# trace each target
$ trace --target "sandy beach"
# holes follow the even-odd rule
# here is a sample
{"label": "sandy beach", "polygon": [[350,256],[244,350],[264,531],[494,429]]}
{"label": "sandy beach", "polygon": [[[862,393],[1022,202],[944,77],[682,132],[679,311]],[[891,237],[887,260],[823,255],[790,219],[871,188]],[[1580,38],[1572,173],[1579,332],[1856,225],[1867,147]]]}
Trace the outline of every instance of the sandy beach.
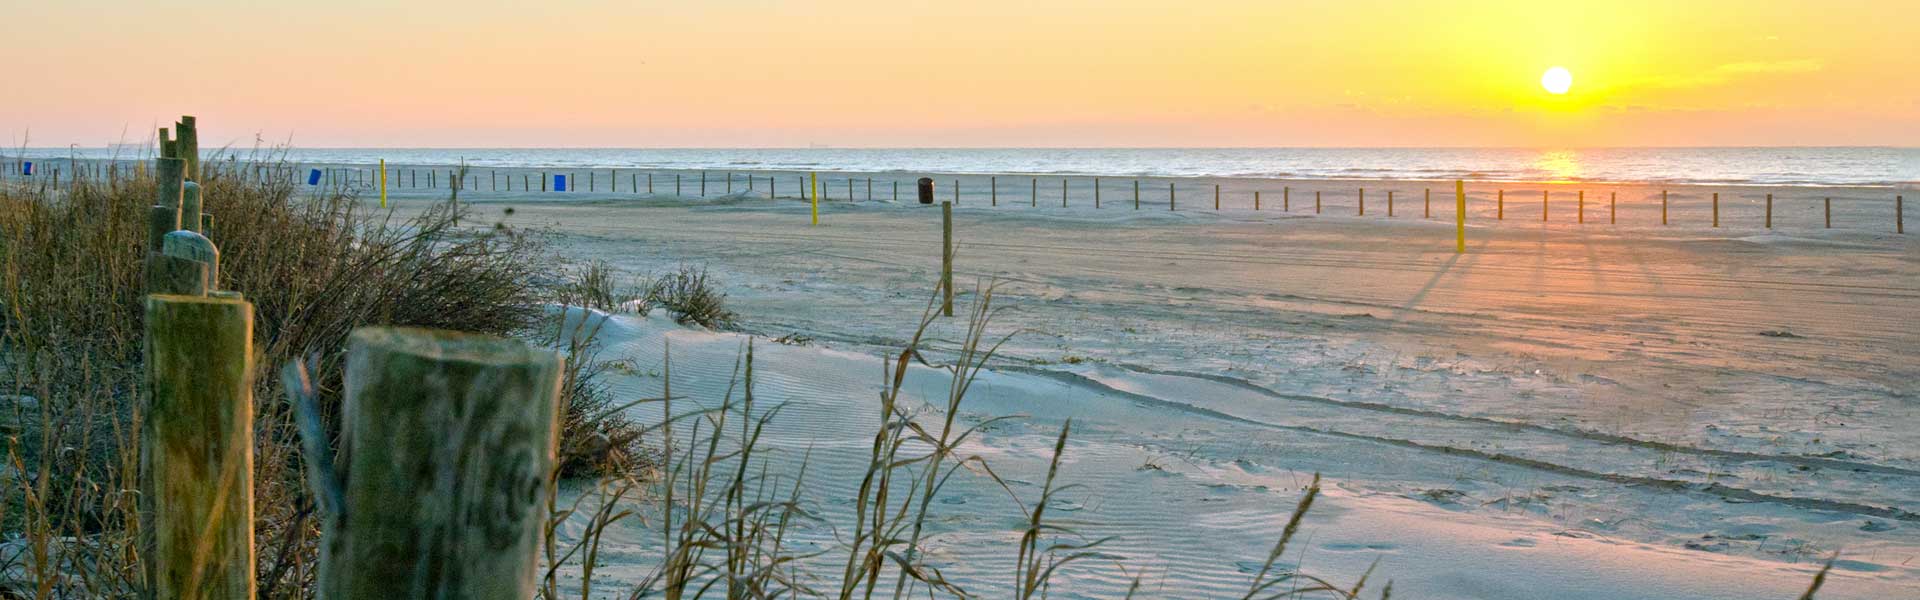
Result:
{"label": "sandy beach", "polygon": [[[1120,535],[1106,551],[1121,558],[1075,571],[1073,588],[1095,597],[1117,595],[1136,574],[1160,597],[1220,596],[1242,582],[1218,580],[1220,557],[1259,557],[1294,496],[1310,473],[1325,474],[1332,499],[1309,546],[1290,563],[1353,579],[1377,559],[1400,593],[1422,598],[1791,597],[1828,553],[1844,553],[1824,598],[1882,598],[1911,593],[1920,570],[1920,453],[1914,423],[1920,348],[1920,243],[1891,231],[1890,189],[1730,187],[1669,190],[1669,226],[1658,225],[1660,186],[1587,186],[1587,224],[1576,223],[1577,187],[1554,185],[1549,224],[1539,223],[1539,185],[1472,184],[1467,254],[1454,255],[1451,198],[1435,192],[1434,219],[1423,218],[1425,182],[1177,180],[1181,203],[1167,210],[1164,180],[1142,180],[1143,209],[1132,210],[1131,183],[1108,182],[1097,210],[1089,188],[1028,202],[1029,183],[990,204],[987,177],[961,175],[956,227],[960,288],[998,282],[998,330],[1015,333],[967,416],[1031,415],[980,439],[974,449],[1018,472],[1042,471],[1051,436],[1070,417],[1078,440],[1069,448],[1075,519],[1093,536]],[[762,394],[786,403],[776,442],[793,461],[810,448],[825,502],[858,474],[859,438],[874,418],[860,408],[878,387],[879,355],[905,342],[938,274],[939,211],[910,202],[864,201],[864,174],[833,174],[829,188],[854,180],[856,201],[822,201],[819,226],[809,226],[809,203],[748,192],[636,198],[610,192],[461,194],[483,224],[552,231],[560,254],[645,274],[691,263],[711,270],[744,318],[738,335],[688,330],[662,320],[616,319],[611,346],[657,375],[662,341],[673,340],[675,389],[724,390],[733,355],[750,336],[761,341]],[[984,508],[957,507],[938,535],[942,569],[976,589],[994,590],[1008,559],[972,553],[1009,534]],[[402,214],[441,196],[413,190],[389,195]],[[990,483],[961,483],[957,504],[991,502]],[[633,395],[658,394],[661,381],[643,374],[621,383]],[[941,322],[932,348],[952,348],[962,323]],[[1819,198],[1834,197],[1835,230],[1819,226]],[[1775,229],[1761,226],[1766,193],[1775,194]],[[629,531],[630,555],[647,556],[644,531]],[[636,578],[650,566],[642,561],[604,571]],[[1606,223],[1607,195],[1620,197],[1619,225]],[[1711,196],[1720,192],[1722,228],[1711,228]],[[792,334],[812,341],[796,348],[766,342]],[[1358,187],[1368,187],[1368,216],[1357,216]],[[1291,187],[1291,212],[1267,193]],[[1503,222],[1492,199],[1503,188],[1509,200]],[[1322,214],[1312,217],[1311,191],[1322,191]],[[1386,217],[1385,191],[1395,191],[1395,217]],[[943,201],[955,176],[937,176]],[[919,391],[937,396],[931,370]]]}

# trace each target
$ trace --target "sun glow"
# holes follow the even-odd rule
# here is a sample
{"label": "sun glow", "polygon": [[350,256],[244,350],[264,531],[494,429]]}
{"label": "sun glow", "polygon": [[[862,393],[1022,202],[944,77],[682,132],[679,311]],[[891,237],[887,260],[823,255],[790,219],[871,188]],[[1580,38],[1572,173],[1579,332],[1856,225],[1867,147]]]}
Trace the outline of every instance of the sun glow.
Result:
{"label": "sun glow", "polygon": [[1551,94],[1559,95],[1567,93],[1571,86],[1572,76],[1568,70],[1559,66],[1554,66],[1546,71],[1541,78],[1541,86]]}

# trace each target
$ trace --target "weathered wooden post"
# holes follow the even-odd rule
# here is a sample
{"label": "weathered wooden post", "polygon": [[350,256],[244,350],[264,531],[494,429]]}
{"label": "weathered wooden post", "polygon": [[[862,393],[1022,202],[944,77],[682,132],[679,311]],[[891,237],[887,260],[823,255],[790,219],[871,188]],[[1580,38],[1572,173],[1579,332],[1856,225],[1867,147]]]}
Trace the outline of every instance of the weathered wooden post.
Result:
{"label": "weathered wooden post", "polygon": [[1662,194],[1662,204],[1661,221],[1663,226],[1668,224],[1668,210],[1669,202],[1668,191],[1663,189]]}
{"label": "weathered wooden post", "polygon": [[1176,210],[1176,196],[1177,196],[1174,182],[1169,182],[1169,210],[1172,211]]}
{"label": "weathered wooden post", "polygon": [[1360,188],[1358,195],[1358,216],[1365,216],[1365,201],[1364,188]]}
{"label": "weathered wooden post", "polygon": [[1904,234],[1904,211],[1903,209],[1904,199],[1903,195],[1896,195],[1896,234]]}
{"label": "weathered wooden post", "polygon": [[1033,178],[1031,183],[1030,198],[1030,203],[1031,207],[1037,207],[1037,178]]}
{"label": "weathered wooden post", "polygon": [[1214,202],[1216,211],[1220,209],[1220,185],[1216,184],[1214,187]]}
{"label": "weathered wooden post", "polygon": [[182,184],[182,196],[178,229],[193,231],[199,231],[200,215],[203,214],[201,188],[197,182],[187,181]]}
{"label": "weathered wooden post", "polygon": [[155,158],[155,174],[157,181],[157,197],[150,215],[148,242],[150,252],[159,252],[164,235],[180,228],[180,213],[183,202],[185,184],[184,179],[185,163],[183,159],[172,157]]}
{"label": "weathered wooden post", "polygon": [[1259,211],[1261,207],[1261,192],[1257,190],[1254,193],[1254,210]]}
{"label": "weathered wooden post", "polygon": [[255,572],[253,495],[252,306],[235,295],[217,297],[152,294],[145,301],[145,350],[148,391],[142,413],[140,495],[143,544],[153,598],[251,600],[255,595]]}
{"label": "weathered wooden post", "polygon": [[1831,197],[1824,198],[1825,228],[1831,229]]}
{"label": "weathered wooden post", "polygon": [[1609,208],[1610,224],[1617,224],[1617,192],[1610,192],[1609,201]]}
{"label": "weathered wooden post", "polygon": [[1068,180],[1062,177],[1061,184],[1062,191],[1061,196],[1062,207],[1064,208],[1068,206]]}
{"label": "weathered wooden post", "polygon": [[1584,224],[1584,190],[1578,191],[1577,208],[1577,223]]}
{"label": "weathered wooden post", "polygon": [[1765,217],[1764,224],[1765,228],[1770,229],[1772,228],[1773,206],[1773,195],[1769,193],[1766,196]]}
{"label": "weathered wooden post", "polygon": [[1101,208],[1101,196],[1100,181],[1097,177],[1093,179],[1093,192],[1095,208],[1097,209]]}
{"label": "weathered wooden post", "polygon": [[675,196],[679,196],[682,195],[682,178],[681,174],[677,173],[675,175]]}
{"label": "weathered wooden post", "polygon": [[338,484],[340,514],[325,515],[317,590],[319,599],[380,598],[407,599],[471,598],[522,599],[534,596],[541,527],[547,516],[541,504],[548,492],[556,454],[561,363],[558,354],[504,338],[444,331],[398,328],[362,328],[350,334],[341,422],[341,474],[322,474]]}
{"label": "weathered wooden post", "polygon": [[1423,219],[1431,219],[1431,188],[1424,188]]}
{"label": "weathered wooden post", "polygon": [[1283,187],[1283,212],[1290,212],[1290,187]]}
{"label": "weathered wooden post", "polygon": [[952,267],[953,255],[952,230],[952,202],[942,202],[942,221],[943,243],[941,285],[943,292],[943,315],[953,317],[953,271]]}
{"label": "weathered wooden post", "polygon": [[960,189],[958,180],[956,177],[952,182],[953,203],[957,206],[960,202]]}
{"label": "weathered wooden post", "polygon": [[1394,191],[1390,190],[1387,197],[1388,217],[1391,218],[1395,216],[1395,212]]}
{"label": "weathered wooden post", "polygon": [[1502,189],[1497,191],[1497,221],[1504,221],[1504,190]]}
{"label": "weathered wooden post", "polygon": [[186,180],[198,182],[201,178],[201,168],[198,151],[197,128],[196,118],[192,116],[183,116],[176,124],[175,131],[177,137],[174,157],[183,159],[186,163],[184,175]]}
{"label": "weathered wooden post", "polygon": [[1133,186],[1134,206],[1135,210],[1140,210],[1140,182],[1134,179]]}
{"label": "weathered wooden post", "polygon": [[1717,192],[1712,194],[1712,226],[1716,228],[1720,227],[1719,210],[1719,195]]}
{"label": "weathered wooden post", "polygon": [[700,196],[703,197],[706,195],[707,178],[707,172],[701,170],[700,175]]}
{"label": "weathered wooden post", "polygon": [[1321,214],[1322,210],[1322,191],[1315,191],[1315,214]]}
{"label": "weathered wooden post", "polygon": [[1549,218],[1549,213],[1550,209],[1549,198],[1550,190],[1543,190],[1542,195],[1542,222],[1547,222]]}

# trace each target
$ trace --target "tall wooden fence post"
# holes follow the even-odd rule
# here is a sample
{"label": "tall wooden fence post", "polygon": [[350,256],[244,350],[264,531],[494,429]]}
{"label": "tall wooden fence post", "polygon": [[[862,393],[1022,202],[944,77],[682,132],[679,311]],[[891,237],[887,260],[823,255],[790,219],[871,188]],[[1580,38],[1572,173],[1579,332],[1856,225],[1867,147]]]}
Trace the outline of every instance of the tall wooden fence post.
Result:
{"label": "tall wooden fence post", "polygon": [[1464,191],[1464,182],[1456,179],[1456,254],[1463,254],[1465,250],[1465,244],[1464,235],[1466,219],[1466,197]]}
{"label": "tall wooden fence post", "polygon": [[253,456],[252,305],[236,297],[153,295],[146,298],[146,357],[148,392],[143,413],[141,468],[142,533],[154,598],[251,600],[255,595]]}
{"label": "tall wooden fence post", "polygon": [[362,328],[349,335],[341,429],[340,513],[325,518],[316,596],[327,599],[368,598],[421,599],[454,598],[524,599],[534,595],[542,526],[548,516],[542,504],[549,490],[557,445],[561,359],[556,353],[504,338],[424,329]]}
{"label": "tall wooden fence post", "polygon": [[942,310],[945,316],[953,317],[953,275],[952,202],[942,202],[942,224],[943,244],[941,280],[941,285],[943,292],[943,306]]}

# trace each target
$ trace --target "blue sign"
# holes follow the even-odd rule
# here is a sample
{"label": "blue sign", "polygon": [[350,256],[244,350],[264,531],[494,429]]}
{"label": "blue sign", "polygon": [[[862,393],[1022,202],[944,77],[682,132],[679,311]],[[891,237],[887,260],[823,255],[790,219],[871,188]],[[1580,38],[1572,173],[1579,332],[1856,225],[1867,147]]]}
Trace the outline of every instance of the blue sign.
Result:
{"label": "blue sign", "polygon": [[557,192],[562,192],[567,191],[567,184],[566,175],[558,174],[553,175],[553,190]]}
{"label": "blue sign", "polygon": [[34,173],[34,163],[29,161],[27,162],[23,162],[22,171],[22,176],[32,176]]}
{"label": "blue sign", "polygon": [[321,179],[322,173],[321,169],[310,169],[307,183],[310,185],[318,185]]}

